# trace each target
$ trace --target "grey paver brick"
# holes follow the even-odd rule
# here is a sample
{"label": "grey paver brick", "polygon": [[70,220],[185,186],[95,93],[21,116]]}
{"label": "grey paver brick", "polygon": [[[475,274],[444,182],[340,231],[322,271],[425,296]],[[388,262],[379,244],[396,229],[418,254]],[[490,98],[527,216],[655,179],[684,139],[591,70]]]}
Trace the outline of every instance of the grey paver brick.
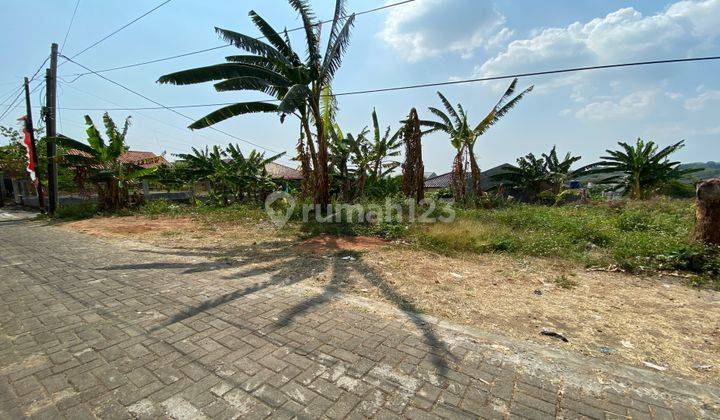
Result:
{"label": "grey paver brick", "polygon": [[[610,391],[599,394],[568,386],[561,393],[556,376],[541,369],[526,373],[510,358],[489,346],[455,338],[446,346],[444,335],[458,335],[426,323],[421,328],[402,314],[357,311],[309,296],[294,286],[263,287],[278,280],[281,274],[241,275],[243,262],[234,267],[198,257],[172,255],[174,250],[136,249],[33,223],[0,225],[0,331],[14,340],[0,340],[0,418],[34,417],[39,418],[139,418],[201,416],[217,418],[361,418],[548,418],[558,414],[566,418],[678,418],[716,417],[720,414],[694,400],[679,386],[655,375],[652,382],[625,378],[627,392],[619,394]],[[578,381],[596,385],[594,371],[568,367],[564,374],[585,375]],[[707,386],[707,393],[720,394],[715,387]]]}

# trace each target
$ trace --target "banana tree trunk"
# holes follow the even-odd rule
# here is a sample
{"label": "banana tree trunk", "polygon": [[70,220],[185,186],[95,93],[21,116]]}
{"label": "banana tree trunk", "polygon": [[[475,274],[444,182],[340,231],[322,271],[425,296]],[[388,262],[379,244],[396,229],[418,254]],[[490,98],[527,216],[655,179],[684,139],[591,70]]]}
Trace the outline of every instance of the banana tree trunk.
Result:
{"label": "banana tree trunk", "polygon": [[696,193],[697,198],[695,232],[695,239],[706,244],[716,245],[720,245],[720,179],[713,179],[702,182],[698,185]]}
{"label": "banana tree trunk", "polygon": [[465,200],[466,196],[466,184],[467,182],[465,174],[463,162],[464,147],[459,149],[454,159],[451,183],[452,183],[453,195],[456,202],[461,202]]}
{"label": "banana tree trunk", "polygon": [[640,175],[638,172],[635,176],[633,187],[632,186],[633,190],[631,193],[631,198],[635,199],[639,199],[642,198],[642,191],[640,181]]}
{"label": "banana tree trunk", "polygon": [[472,148],[470,146],[469,151],[469,157],[470,165],[472,180],[472,186],[474,198],[477,201],[483,194],[481,182],[481,172]]}
{"label": "banana tree trunk", "polygon": [[310,128],[309,121],[307,115],[303,114],[301,118],[301,124],[304,130],[307,141],[308,148],[310,152],[313,168],[318,167],[317,154],[314,146],[312,133]]}
{"label": "banana tree trunk", "polygon": [[364,168],[360,168],[360,175],[358,179],[357,188],[356,195],[355,193],[356,198],[362,197],[363,196],[365,187],[367,176],[366,172]]}
{"label": "banana tree trunk", "polygon": [[[301,173],[302,177],[301,184],[301,195],[304,200],[312,195],[313,182],[312,172],[310,164],[310,157],[308,153],[302,133],[302,128],[301,130],[301,134],[296,148],[301,165]],[[309,142],[312,142],[311,137]]]}
{"label": "banana tree trunk", "polygon": [[328,171],[328,147],[325,136],[325,131],[323,125],[319,104],[313,102],[312,107],[317,133],[317,164],[314,169],[315,175],[315,187],[314,204],[321,206],[321,212],[324,214],[328,209],[330,202],[329,180]]}

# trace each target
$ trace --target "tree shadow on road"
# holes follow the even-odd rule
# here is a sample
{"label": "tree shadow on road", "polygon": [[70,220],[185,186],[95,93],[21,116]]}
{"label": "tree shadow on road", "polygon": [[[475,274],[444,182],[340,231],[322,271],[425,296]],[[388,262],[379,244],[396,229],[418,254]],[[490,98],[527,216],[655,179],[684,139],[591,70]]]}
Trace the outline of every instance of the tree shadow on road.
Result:
{"label": "tree shadow on road", "polygon": [[257,276],[263,280],[234,291],[206,300],[182,310],[150,330],[155,331],[196,316],[217,307],[269,288],[289,286],[312,278],[331,269],[331,278],[321,293],[303,300],[294,306],[282,312],[274,325],[278,329],[286,327],[314,308],[328,303],[339,293],[344,291],[353,272],[377,289],[383,297],[397,307],[422,335],[424,343],[428,346],[431,361],[440,376],[445,376],[449,368],[449,362],[455,359],[447,345],[438,335],[431,324],[425,320],[411,298],[401,294],[372,267],[364,262],[358,253],[350,258],[343,254],[341,247],[331,241],[328,247],[311,254],[298,249],[297,243],[286,241],[270,241],[226,250],[207,248],[192,249],[182,248],[163,250],[139,250],[138,252],[192,257],[215,258],[220,260],[213,262],[153,262],[141,264],[114,265],[105,270],[179,270],[183,274],[188,274],[222,270],[229,272],[221,277],[226,280],[247,280]]}
{"label": "tree shadow on road", "polygon": [[327,303],[345,288],[343,280],[350,278],[351,270],[366,280],[378,290],[382,296],[402,311],[403,315],[413,324],[423,336],[425,344],[429,347],[429,353],[431,362],[438,371],[439,376],[445,377],[449,368],[449,359],[456,361],[455,357],[450,351],[447,345],[437,334],[431,324],[426,321],[415,304],[411,300],[400,293],[389,283],[371,266],[363,262],[361,256],[353,256],[352,259],[345,260],[338,255],[333,261],[333,269],[332,280],[324,288],[322,293],[304,300],[281,314],[281,318],[275,323],[279,328],[291,324],[294,320],[314,307]]}

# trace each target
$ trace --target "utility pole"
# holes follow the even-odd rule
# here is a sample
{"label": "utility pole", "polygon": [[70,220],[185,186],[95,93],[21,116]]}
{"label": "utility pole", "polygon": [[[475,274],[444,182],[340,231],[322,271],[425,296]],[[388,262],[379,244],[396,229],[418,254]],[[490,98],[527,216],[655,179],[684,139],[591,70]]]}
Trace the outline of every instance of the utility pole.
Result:
{"label": "utility pole", "polygon": [[44,196],[40,174],[40,170],[37,152],[31,105],[29,87],[29,81],[26,76],[24,79],[24,84],[26,108],[26,119],[25,124],[30,137],[30,144],[33,161],[33,167],[34,165],[36,187],[38,198],[38,205],[41,211],[44,212],[45,204]]}
{"label": "utility pole", "polygon": [[48,165],[47,174],[49,195],[48,212],[49,215],[54,215],[57,208],[58,198],[57,170],[56,161],[56,146],[54,138],[57,136],[56,125],[56,107],[57,67],[58,45],[53,43],[51,49],[50,68],[46,70],[46,131],[48,139],[47,144],[47,149]]}

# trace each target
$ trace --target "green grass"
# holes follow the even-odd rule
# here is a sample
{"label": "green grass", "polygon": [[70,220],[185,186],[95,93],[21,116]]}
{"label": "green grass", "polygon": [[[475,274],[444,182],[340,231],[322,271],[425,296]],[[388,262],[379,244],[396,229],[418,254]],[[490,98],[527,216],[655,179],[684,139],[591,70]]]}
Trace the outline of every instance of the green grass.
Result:
{"label": "green grass", "polygon": [[692,240],[694,210],[691,200],[666,200],[661,200],[554,207],[518,204],[496,209],[459,211],[457,219],[451,224],[437,224],[413,231],[413,238],[420,246],[442,252],[472,252],[477,253],[502,252],[520,255],[569,259],[583,263],[588,266],[616,264],[622,268],[632,272],[647,269],[676,269],[690,271],[717,278],[720,271],[720,253],[717,249],[700,245]]}
{"label": "green grass", "polygon": [[86,201],[83,202],[66,206],[59,206],[55,214],[55,218],[61,220],[78,220],[91,218],[98,214],[97,205],[95,201]]}
{"label": "green grass", "polygon": [[[552,206],[513,204],[491,209],[456,209],[457,217],[453,223],[411,224],[398,222],[352,223],[345,222],[319,223],[311,215],[309,223],[302,223],[302,217],[297,209],[291,220],[279,233],[285,235],[314,236],[318,234],[368,236],[407,240],[419,247],[447,254],[460,253],[504,253],[513,255],[557,258],[590,266],[603,266],[616,265],[630,272],[649,270],[676,270],[701,274],[694,281],[720,287],[720,252],[719,248],[704,246],[693,241],[694,209],[692,200],[660,199],[647,201],[602,203],[579,205]],[[210,227],[223,223],[268,221],[261,205],[235,204],[227,207],[181,204],[155,200],[131,212],[153,217],[161,215],[192,217]],[[94,204],[85,204],[61,209],[59,217],[75,219],[96,215]]]}
{"label": "green grass", "polygon": [[554,280],[555,284],[559,287],[563,288],[564,289],[571,289],[577,286],[577,282],[574,280],[567,277],[567,275],[563,274],[559,276],[557,276]]}

